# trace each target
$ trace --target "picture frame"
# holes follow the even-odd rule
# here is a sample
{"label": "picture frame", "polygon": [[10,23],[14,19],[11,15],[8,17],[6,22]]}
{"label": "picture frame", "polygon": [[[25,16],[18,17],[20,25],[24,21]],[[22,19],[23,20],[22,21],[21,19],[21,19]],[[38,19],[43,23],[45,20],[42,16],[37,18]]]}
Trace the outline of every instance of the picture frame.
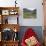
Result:
{"label": "picture frame", "polygon": [[9,10],[2,10],[2,15],[9,15]]}
{"label": "picture frame", "polygon": [[10,10],[9,13],[11,15],[16,15],[18,12],[14,10]]}
{"label": "picture frame", "polygon": [[34,8],[23,8],[23,18],[26,19],[33,19],[37,18],[37,10]]}
{"label": "picture frame", "polygon": [[12,40],[12,30],[9,28],[5,28],[2,32],[2,40],[5,41]]}

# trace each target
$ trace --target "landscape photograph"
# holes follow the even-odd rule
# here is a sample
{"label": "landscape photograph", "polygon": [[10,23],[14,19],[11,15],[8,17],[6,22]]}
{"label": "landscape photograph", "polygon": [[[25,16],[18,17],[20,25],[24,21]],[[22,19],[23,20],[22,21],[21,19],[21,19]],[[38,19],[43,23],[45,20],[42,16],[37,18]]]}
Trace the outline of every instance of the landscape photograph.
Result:
{"label": "landscape photograph", "polygon": [[37,14],[36,11],[37,11],[34,7],[34,9],[23,8],[23,18],[36,18],[37,17],[36,14]]}

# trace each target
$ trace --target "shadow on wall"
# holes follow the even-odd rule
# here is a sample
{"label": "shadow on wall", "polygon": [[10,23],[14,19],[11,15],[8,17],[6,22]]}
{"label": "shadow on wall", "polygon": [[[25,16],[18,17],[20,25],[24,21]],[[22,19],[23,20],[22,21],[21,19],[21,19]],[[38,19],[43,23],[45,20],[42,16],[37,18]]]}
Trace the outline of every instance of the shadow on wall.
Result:
{"label": "shadow on wall", "polygon": [[43,43],[43,33],[42,26],[21,26],[20,29],[19,35],[20,43],[22,39],[26,30],[29,28],[31,28],[35,31],[33,32],[36,32],[38,38],[41,43]]}

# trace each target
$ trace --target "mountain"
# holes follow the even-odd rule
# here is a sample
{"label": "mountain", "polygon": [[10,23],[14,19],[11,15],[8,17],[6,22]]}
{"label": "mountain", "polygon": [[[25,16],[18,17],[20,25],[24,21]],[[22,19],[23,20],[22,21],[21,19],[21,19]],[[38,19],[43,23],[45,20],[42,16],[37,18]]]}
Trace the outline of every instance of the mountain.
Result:
{"label": "mountain", "polygon": [[32,10],[26,9],[28,8],[23,8],[23,11],[26,12],[32,12],[36,11],[36,9]]}
{"label": "mountain", "polygon": [[32,11],[26,8],[24,8],[23,11],[26,12],[30,12]]}

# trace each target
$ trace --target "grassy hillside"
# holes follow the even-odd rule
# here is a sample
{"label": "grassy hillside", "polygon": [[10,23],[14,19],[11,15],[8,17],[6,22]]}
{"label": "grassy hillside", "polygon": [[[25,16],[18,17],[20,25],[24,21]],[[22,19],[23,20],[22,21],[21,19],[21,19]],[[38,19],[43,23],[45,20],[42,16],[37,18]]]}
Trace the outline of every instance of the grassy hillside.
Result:
{"label": "grassy hillside", "polygon": [[23,9],[23,17],[26,18],[36,18],[36,9],[33,10]]}

